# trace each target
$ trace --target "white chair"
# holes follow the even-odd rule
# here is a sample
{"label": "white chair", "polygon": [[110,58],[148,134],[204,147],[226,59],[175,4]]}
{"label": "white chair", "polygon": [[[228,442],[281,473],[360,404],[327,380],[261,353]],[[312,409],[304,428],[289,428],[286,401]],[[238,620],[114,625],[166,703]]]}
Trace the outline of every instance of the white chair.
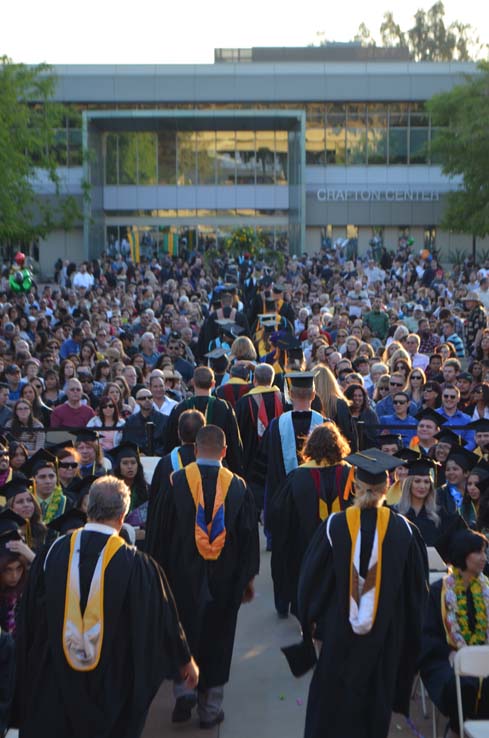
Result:
{"label": "white chair", "polygon": [[458,714],[461,738],[489,738],[489,720],[474,720],[464,721],[461,688],[461,676],[469,676],[481,678],[485,678],[489,676],[489,645],[482,646],[467,646],[462,648],[456,652],[454,662],[454,668],[456,683],[456,687]]}
{"label": "white chair", "polygon": [[429,581],[430,585],[442,578],[442,576],[447,570],[447,565],[441,557],[436,548],[432,547],[427,547],[427,551],[429,571]]}

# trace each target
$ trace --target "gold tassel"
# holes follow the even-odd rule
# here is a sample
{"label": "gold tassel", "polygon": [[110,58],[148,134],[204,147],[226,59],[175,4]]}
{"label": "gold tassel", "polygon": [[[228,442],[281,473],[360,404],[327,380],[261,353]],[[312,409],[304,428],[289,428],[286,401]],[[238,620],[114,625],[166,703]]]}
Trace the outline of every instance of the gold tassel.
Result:
{"label": "gold tassel", "polygon": [[25,523],[26,537],[26,542],[27,544],[31,549],[32,545],[32,533],[31,524],[29,519],[26,519]]}

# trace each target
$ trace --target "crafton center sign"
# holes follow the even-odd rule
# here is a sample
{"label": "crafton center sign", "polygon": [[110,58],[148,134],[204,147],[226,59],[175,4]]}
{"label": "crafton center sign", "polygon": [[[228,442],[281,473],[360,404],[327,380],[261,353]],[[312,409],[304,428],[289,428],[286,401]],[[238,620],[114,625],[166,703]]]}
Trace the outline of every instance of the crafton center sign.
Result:
{"label": "crafton center sign", "polygon": [[359,189],[319,188],[307,193],[309,196],[314,197],[320,203],[329,202],[410,202],[440,202],[441,193],[438,191],[430,190],[408,189]]}

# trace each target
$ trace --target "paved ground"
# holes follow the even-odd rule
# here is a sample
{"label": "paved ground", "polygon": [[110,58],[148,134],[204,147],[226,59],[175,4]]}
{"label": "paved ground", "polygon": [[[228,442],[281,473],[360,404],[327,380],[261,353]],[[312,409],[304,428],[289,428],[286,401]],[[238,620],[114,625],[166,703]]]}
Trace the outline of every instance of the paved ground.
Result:
{"label": "paved ground", "polygon": [[[173,701],[170,686],[165,683],[153,703],[142,738],[161,738],[165,736],[188,738],[202,738],[203,734],[211,738],[301,738],[303,734],[309,675],[299,680],[291,676],[279,646],[295,642],[299,639],[298,625],[293,617],[285,621],[277,619],[273,607],[269,554],[263,551],[260,576],[256,582],[256,597],[252,603],[241,607],[230,682],[226,687],[224,705],[226,719],[219,728],[206,732],[199,730],[197,717],[190,723],[179,726],[171,726],[170,718]],[[420,736],[431,738],[431,711],[429,702],[430,719],[426,720],[421,715],[419,696],[413,703],[412,717]],[[389,738],[412,738],[416,734],[407,725],[404,717],[393,715]]]}

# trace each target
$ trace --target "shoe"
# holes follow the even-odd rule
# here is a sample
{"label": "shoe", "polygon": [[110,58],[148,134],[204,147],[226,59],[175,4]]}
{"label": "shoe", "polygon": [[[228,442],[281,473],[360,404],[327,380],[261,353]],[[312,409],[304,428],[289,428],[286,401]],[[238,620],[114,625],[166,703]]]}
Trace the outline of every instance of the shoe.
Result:
{"label": "shoe", "polygon": [[194,695],[185,695],[177,698],[172,714],[172,723],[181,723],[189,721],[191,718],[191,713],[197,702],[197,697]]}
{"label": "shoe", "polygon": [[211,729],[216,726],[223,722],[225,715],[222,709],[212,720],[206,721],[200,720],[200,729],[206,730]]}

